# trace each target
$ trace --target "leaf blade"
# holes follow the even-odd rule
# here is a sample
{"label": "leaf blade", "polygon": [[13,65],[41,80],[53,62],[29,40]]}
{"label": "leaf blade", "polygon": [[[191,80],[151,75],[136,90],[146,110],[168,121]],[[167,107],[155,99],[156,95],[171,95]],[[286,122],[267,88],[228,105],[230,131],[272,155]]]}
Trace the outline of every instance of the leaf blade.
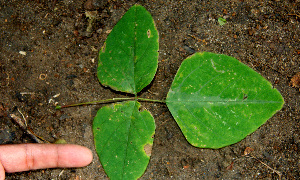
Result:
{"label": "leaf blade", "polygon": [[282,97],[278,91],[272,88],[272,85],[259,74],[232,57],[205,52],[203,53],[197,53],[184,61],[178,71],[175,77],[167,97],[166,102],[169,109],[182,131],[188,141],[193,145],[197,147],[212,148],[220,148],[238,142],[254,131],[263,124],[279,110],[281,109],[284,102]]}
{"label": "leaf blade", "polygon": [[104,86],[108,86],[115,90],[135,94],[139,92],[151,82],[156,72],[158,64],[158,50],[159,46],[158,41],[158,34],[153,20],[149,12],[144,7],[137,5],[135,5],[129,9],[115,26],[109,35],[104,45],[99,53],[99,57],[97,73],[98,79]]}
{"label": "leaf blade", "polygon": [[143,174],[149,162],[153,142],[153,138],[155,127],[154,119],[148,111],[139,111],[140,104],[135,101],[129,101],[109,106],[106,106],[100,109],[94,119],[93,128],[96,150],[104,170],[111,179],[137,179]]}

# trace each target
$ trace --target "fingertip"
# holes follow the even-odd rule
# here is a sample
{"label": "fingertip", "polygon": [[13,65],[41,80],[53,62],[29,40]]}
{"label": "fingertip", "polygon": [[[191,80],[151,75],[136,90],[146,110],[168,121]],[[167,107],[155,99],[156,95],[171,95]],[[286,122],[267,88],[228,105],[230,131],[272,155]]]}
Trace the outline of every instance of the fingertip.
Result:
{"label": "fingertip", "polygon": [[77,145],[71,144],[19,144],[17,145],[4,145],[0,146],[0,179],[5,177],[5,172],[17,172],[31,170],[35,169],[52,168],[61,167],[59,168],[78,167],[82,167],[86,166],[91,163],[93,158],[91,150],[85,147]]}
{"label": "fingertip", "polygon": [[62,145],[62,153],[60,157],[63,159],[61,159],[62,164],[60,164],[60,167],[83,167],[88,165],[92,162],[93,158],[93,155],[91,150],[86,147],[78,145],[70,144],[66,145]]}
{"label": "fingertip", "polygon": [[82,155],[81,159],[82,158],[81,160],[82,166],[86,166],[90,164],[91,163],[93,159],[93,155],[91,150],[88,148],[83,146],[79,146],[82,148],[81,157]]}

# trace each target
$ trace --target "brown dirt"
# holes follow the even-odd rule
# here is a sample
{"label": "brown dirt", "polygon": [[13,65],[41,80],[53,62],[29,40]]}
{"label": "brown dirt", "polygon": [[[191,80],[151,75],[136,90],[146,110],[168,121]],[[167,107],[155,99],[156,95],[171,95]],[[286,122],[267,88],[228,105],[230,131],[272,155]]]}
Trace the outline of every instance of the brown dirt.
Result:
{"label": "brown dirt", "polygon": [[[152,15],[160,35],[160,46],[159,67],[154,80],[148,88],[141,93],[142,97],[157,99],[165,98],[174,76],[182,61],[195,51],[208,51],[233,56],[258,72],[272,83],[282,94],[286,103],[280,111],[256,131],[240,142],[230,146],[216,150],[195,148],[187,142],[164,104],[142,103],[153,115],[157,126],[151,159],[148,167],[141,179],[280,179],[277,173],[263,165],[260,161],[282,173],[282,179],[300,179],[300,153],[299,130],[300,123],[299,104],[300,90],[291,86],[290,80],[300,69],[300,27],[300,0],[277,0],[261,1],[242,0],[220,1],[216,0],[206,1],[191,0],[186,2],[166,0],[162,1],[139,1]],[[94,149],[92,131],[92,121],[97,111],[102,105],[69,108],[58,111],[54,110],[54,103],[66,104],[125,96],[100,85],[96,77],[97,59],[97,52],[103,44],[109,32],[122,16],[135,2],[127,2],[110,0],[98,4],[84,6],[84,1],[74,0],[48,1],[44,0],[22,1],[12,0],[8,1],[0,0],[0,7],[0,120],[0,144],[34,142],[6,115],[12,113],[21,117],[18,108],[27,118],[29,127],[38,135],[50,141],[61,138],[68,142],[83,145],[93,150],[95,159],[88,167],[75,169],[50,169],[10,174],[7,174],[7,179],[107,179]],[[92,27],[92,32],[87,32],[88,20],[85,14],[87,9],[97,9],[97,18]],[[242,156],[247,146],[255,149],[250,153],[258,159]],[[218,17],[227,18],[227,23],[221,27],[217,21]]]}

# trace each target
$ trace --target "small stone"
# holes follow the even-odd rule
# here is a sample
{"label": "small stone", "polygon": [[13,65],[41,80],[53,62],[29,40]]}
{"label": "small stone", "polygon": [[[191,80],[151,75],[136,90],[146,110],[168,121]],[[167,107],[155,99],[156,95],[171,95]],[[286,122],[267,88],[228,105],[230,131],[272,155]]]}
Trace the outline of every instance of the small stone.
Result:
{"label": "small stone", "polygon": [[107,0],[87,0],[84,5],[84,8],[87,10],[92,10],[103,9],[106,5],[108,2]]}
{"label": "small stone", "polygon": [[183,49],[189,53],[190,54],[194,54],[195,53],[195,49],[192,48],[187,45],[185,45],[184,44]]}
{"label": "small stone", "polygon": [[27,53],[24,51],[19,51],[19,54],[26,56]]}

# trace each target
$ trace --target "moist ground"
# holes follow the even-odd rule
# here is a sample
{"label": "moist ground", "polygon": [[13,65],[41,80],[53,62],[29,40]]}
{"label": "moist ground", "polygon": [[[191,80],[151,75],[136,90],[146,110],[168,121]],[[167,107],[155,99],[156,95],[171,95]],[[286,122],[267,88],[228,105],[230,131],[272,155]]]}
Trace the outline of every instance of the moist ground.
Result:
{"label": "moist ground", "polygon": [[[155,118],[157,128],[150,163],[142,179],[279,179],[279,175],[270,168],[275,169],[282,173],[282,179],[299,179],[300,157],[299,128],[300,124],[299,105],[299,87],[293,86],[290,82],[293,76],[300,71],[300,27],[300,0],[288,0],[258,1],[242,0],[220,1],[216,0],[206,1],[191,0],[186,2],[165,0],[166,1],[142,1],[137,3],[146,8],[152,15],[160,35],[159,67],[153,82],[139,95],[144,98],[161,99],[165,98],[174,77],[182,61],[196,51],[208,51],[233,56],[259,73],[273,84],[281,93],[285,100],[284,107],[256,131],[240,142],[217,150],[195,148],[188,143],[165,105],[152,103],[142,103],[143,107],[149,110]],[[69,108],[58,111],[54,109],[55,103],[66,104],[127,96],[100,85],[96,77],[97,55],[109,32],[123,15],[137,1],[100,1],[87,4],[83,1],[75,0],[50,1],[38,0],[30,1],[0,0],[0,140],[0,144],[35,142],[6,115],[12,113],[22,118],[20,112],[27,116],[28,125],[36,135],[52,142],[59,138],[71,143],[83,145],[93,150],[94,160],[88,167],[76,169],[49,169],[11,174],[7,174],[7,179],[108,179],[95,153],[92,132],[92,121],[97,111],[102,105]],[[256,158],[243,156],[246,146],[255,150],[250,154]],[[228,21],[222,27],[216,20],[221,16]],[[88,15],[95,16],[94,22],[90,22]],[[269,168],[260,162],[267,164]]]}

